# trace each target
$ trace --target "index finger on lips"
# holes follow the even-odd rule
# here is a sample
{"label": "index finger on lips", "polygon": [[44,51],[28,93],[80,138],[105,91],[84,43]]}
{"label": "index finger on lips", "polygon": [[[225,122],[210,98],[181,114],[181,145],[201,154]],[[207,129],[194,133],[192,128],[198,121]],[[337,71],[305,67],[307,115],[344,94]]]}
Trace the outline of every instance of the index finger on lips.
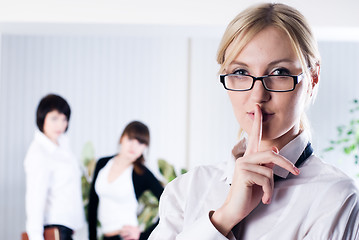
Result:
{"label": "index finger on lips", "polygon": [[254,114],[254,120],[253,122],[251,131],[249,136],[247,149],[244,155],[247,155],[258,151],[262,135],[262,112],[258,104],[255,105]]}

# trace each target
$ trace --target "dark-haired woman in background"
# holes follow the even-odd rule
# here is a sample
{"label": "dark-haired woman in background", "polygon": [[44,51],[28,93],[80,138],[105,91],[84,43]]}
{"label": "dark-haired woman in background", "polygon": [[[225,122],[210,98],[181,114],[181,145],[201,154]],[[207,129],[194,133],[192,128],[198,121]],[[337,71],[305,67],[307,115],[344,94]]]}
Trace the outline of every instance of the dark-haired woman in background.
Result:
{"label": "dark-haired woman in background", "polygon": [[142,123],[137,121],[133,121],[127,125],[122,134],[119,141],[121,149],[117,155],[100,159],[97,163],[91,188],[88,212],[89,232],[90,240],[97,240],[97,221],[99,220],[101,224],[101,229],[104,236],[104,240],[129,240],[148,239],[149,235],[156,225],[155,224],[143,233],[138,226],[137,215],[138,199],[144,191],[149,190],[159,199],[163,191],[163,187],[150,171],[144,165],[144,159],[143,154],[146,148],[149,146],[150,138],[148,127]]}
{"label": "dark-haired woman in background", "polygon": [[26,229],[29,240],[44,240],[43,236],[44,228],[54,227],[58,228],[61,240],[72,240],[73,230],[78,229],[83,225],[85,220],[82,202],[81,189],[81,171],[80,166],[70,149],[68,140],[64,133],[67,131],[71,112],[69,104],[61,96],[50,94],[41,99],[37,109],[37,123],[38,129],[28,150],[24,163],[26,178],[26,216],[27,214]]}

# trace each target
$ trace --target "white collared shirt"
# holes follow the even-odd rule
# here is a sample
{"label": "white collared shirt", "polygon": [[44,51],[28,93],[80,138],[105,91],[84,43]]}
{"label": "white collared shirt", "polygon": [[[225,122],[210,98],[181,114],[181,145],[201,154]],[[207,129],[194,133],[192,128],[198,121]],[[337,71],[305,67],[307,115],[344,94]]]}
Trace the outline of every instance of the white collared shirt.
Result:
{"label": "white collared shirt", "polygon": [[33,141],[28,150],[24,163],[26,178],[26,216],[27,214],[26,229],[30,240],[43,240],[43,229],[44,225],[57,224],[63,225],[74,230],[80,228],[84,223],[84,211],[82,202],[81,183],[81,172],[79,164],[69,148],[68,140],[66,136],[61,136],[59,140],[59,145],[57,146],[40,131],[36,131]]}
{"label": "white collared shirt", "polygon": [[[230,239],[281,239],[285,240],[304,239],[359,239],[359,193],[353,181],[338,169],[321,161],[318,157],[312,155],[300,168],[300,176],[295,176],[284,170],[275,168],[274,173],[287,179],[275,182],[272,200],[269,205],[259,204],[245,219],[240,225],[241,230],[235,238],[231,232]],[[165,240],[178,239],[189,240],[193,239],[210,240],[227,240],[212,224],[209,218],[209,212],[222,206],[228,194],[233,174],[235,160],[231,159],[225,166],[201,166],[179,177],[167,185],[161,197],[159,210],[160,220],[159,224],[150,236],[151,240]],[[279,153],[292,162],[296,162],[308,143],[308,138],[305,131],[285,146]]]}

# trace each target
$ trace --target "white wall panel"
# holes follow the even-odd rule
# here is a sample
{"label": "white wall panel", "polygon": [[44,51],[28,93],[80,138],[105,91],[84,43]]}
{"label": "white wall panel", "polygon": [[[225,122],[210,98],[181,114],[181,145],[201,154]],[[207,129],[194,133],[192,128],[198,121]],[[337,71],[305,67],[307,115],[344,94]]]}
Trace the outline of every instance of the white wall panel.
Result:
{"label": "white wall panel", "polygon": [[190,103],[190,113],[191,119],[190,126],[190,166],[192,167],[197,165],[212,164],[228,160],[231,156],[231,150],[235,143],[238,135],[239,126],[234,116],[227,92],[219,81],[218,73],[219,67],[216,61],[216,53],[219,43],[220,38],[211,38],[197,37],[192,40],[191,63],[191,68]]}

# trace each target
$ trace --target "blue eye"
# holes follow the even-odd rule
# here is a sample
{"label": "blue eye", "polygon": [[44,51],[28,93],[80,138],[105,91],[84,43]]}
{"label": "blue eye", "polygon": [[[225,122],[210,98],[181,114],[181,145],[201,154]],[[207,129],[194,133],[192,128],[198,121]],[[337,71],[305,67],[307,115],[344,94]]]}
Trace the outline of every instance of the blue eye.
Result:
{"label": "blue eye", "polygon": [[270,74],[273,75],[291,75],[290,71],[288,69],[284,68],[279,68],[275,70]]}

